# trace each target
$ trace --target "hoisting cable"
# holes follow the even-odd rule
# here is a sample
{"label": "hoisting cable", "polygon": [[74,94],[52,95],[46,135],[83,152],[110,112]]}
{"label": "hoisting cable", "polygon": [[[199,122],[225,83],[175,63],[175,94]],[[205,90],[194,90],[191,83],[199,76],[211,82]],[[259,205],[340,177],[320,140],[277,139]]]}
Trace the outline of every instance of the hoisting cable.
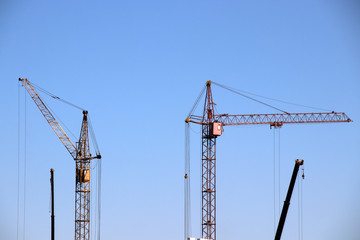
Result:
{"label": "hoisting cable", "polygon": [[198,131],[194,130],[190,124],[189,123],[189,127],[191,131],[192,132],[196,134],[200,134],[201,130],[201,129]]}
{"label": "hoisting cable", "polygon": [[[253,93],[246,91],[233,88],[227,87],[226,88],[231,91],[235,91],[244,93],[255,96],[266,99],[283,103],[291,105],[303,107],[313,109],[327,111],[332,111],[332,110],[316,107],[305,105],[295,103],[291,102],[285,101],[278,99],[268,97]],[[219,86],[222,85],[214,82],[213,82],[211,83],[215,83],[214,84]],[[222,87],[225,87],[223,84]],[[230,90],[231,89],[233,90]]]}
{"label": "hoisting cable", "polygon": [[[190,133],[191,127],[189,123],[185,123],[185,166],[184,187],[184,239],[186,240],[188,236],[189,238],[191,235],[192,230],[191,227],[191,211],[190,190]],[[204,86],[201,91],[191,109],[187,117],[187,119],[191,119],[191,116],[196,109],[198,105],[200,100],[204,93],[206,88],[206,86]]]}
{"label": "hoisting cable", "polygon": [[298,240],[301,240],[301,233],[300,218],[300,207],[301,209],[300,204],[301,206],[300,199],[300,181],[301,181],[298,175]]}
{"label": "hoisting cable", "polygon": [[[304,166],[302,166],[302,174],[301,179],[298,175],[298,239],[301,240],[303,239],[303,194],[302,187],[303,181],[305,177],[304,172]],[[300,176],[300,171],[299,174]]]}
{"label": "hoisting cable", "polygon": [[[97,240],[100,240],[100,236],[101,224],[100,225],[101,217],[101,158],[98,158],[96,162],[96,175],[95,192],[95,202],[94,206],[95,210],[95,218],[94,222],[95,224],[94,231],[94,235]],[[96,156],[100,156],[100,151],[93,128],[92,123],[90,116],[89,114],[88,117],[88,124],[93,145],[95,152]]]}
{"label": "hoisting cable", "polygon": [[93,191],[92,197],[92,201],[93,201],[91,205],[93,213],[91,217],[92,217],[92,238],[90,239],[96,240],[98,235],[97,236],[98,230],[98,187],[98,176],[97,171],[98,167],[98,163],[96,160],[94,168],[93,169],[91,177],[94,182],[96,183],[92,184],[92,193]]}
{"label": "hoisting cable", "polygon": [[190,124],[185,123],[185,150],[184,157],[185,155],[184,168],[184,240],[186,240],[188,236],[188,230],[187,226],[188,222],[188,218],[187,213],[188,213],[187,208],[187,177],[188,179],[187,172],[187,152],[188,148],[187,143],[188,130],[188,126],[186,126]]}
{"label": "hoisting cable", "polygon": [[304,175],[304,166],[302,166],[302,177],[300,182],[301,182],[300,186],[301,196],[301,240],[303,240],[303,180],[305,176]]}
{"label": "hoisting cable", "polygon": [[54,99],[61,101],[73,107],[83,111],[84,109],[85,111],[85,109],[72,103],[57,96],[42,88],[31,82],[31,85],[35,88],[44,93],[48,95]]}
{"label": "hoisting cable", "polygon": [[[276,233],[276,221],[277,217],[276,212],[276,205],[278,205],[278,210],[279,218],[281,215],[281,167],[280,146],[280,139],[281,141],[280,134],[280,128],[274,128],[273,133],[273,188],[274,214],[274,230]],[[278,130],[278,138],[276,142],[276,139],[276,130]],[[276,199],[276,198],[276,193],[277,191],[278,199]],[[276,164],[276,159],[278,160],[277,165]],[[277,186],[278,189],[276,189],[276,184]],[[277,147],[276,143],[278,143]],[[277,150],[278,152],[275,151]]]}
{"label": "hoisting cable", "polygon": [[94,206],[95,210],[94,223],[94,239],[100,240],[101,214],[101,159],[96,159],[96,178],[95,187],[94,202],[95,200]]}
{"label": "hoisting cable", "polygon": [[100,153],[99,147],[96,139],[95,133],[93,129],[92,123],[89,114],[88,117],[88,121],[89,125],[90,133],[92,140],[95,151],[95,152],[98,156]]}
{"label": "hoisting cable", "polygon": [[[24,104],[23,113],[21,115],[21,100],[20,85],[19,83],[18,94],[18,179],[17,202],[17,240],[21,239],[25,240],[26,232],[26,178],[27,180],[26,173],[27,168],[26,164],[27,158],[26,160],[27,148],[27,108],[26,110],[27,102],[27,98],[26,91],[24,91]],[[23,115],[23,121],[21,117]]]}
{"label": "hoisting cable", "polygon": [[278,128],[278,196],[279,212],[279,217],[281,213],[281,199],[280,201],[281,192],[280,187],[281,189],[281,177],[280,179],[281,175],[280,172],[281,168],[280,155],[280,129],[282,128]]}
{"label": "hoisting cable", "polygon": [[21,130],[20,119],[20,83],[18,83],[18,150],[17,148],[18,154],[18,173],[17,192],[17,240],[19,240],[19,223],[20,205],[20,128]]}
{"label": "hoisting cable", "polygon": [[[90,186],[91,188],[91,206],[90,204],[91,210],[91,215],[90,213],[91,221],[90,219],[91,226],[90,230],[91,228],[90,238],[91,240],[95,240],[96,238],[96,230],[97,222],[96,224],[97,214],[97,186],[96,181],[97,178],[95,170],[97,168],[96,166],[96,162],[92,161],[91,168],[91,173],[90,171],[91,177],[91,181],[94,183]],[[95,185],[94,182],[94,180],[95,181]]]}
{"label": "hoisting cable", "polygon": [[256,99],[246,95],[232,88],[225,86],[221,84],[215,83],[217,82],[211,82],[214,84],[225,89],[237,94],[254,101],[269,107],[282,112],[288,114],[288,112],[280,109],[271,105]]}
{"label": "hoisting cable", "polygon": [[184,186],[184,238],[185,240],[189,237],[191,237],[191,211],[190,190],[190,125],[189,123],[185,123],[185,165]]}
{"label": "hoisting cable", "polygon": [[98,230],[97,232],[98,236],[98,240],[100,240],[101,221],[101,174],[102,170],[101,169],[101,164],[102,160],[101,159],[97,159],[98,167],[97,166],[98,174],[98,182],[97,180],[98,186],[98,220],[97,218],[98,224]]}
{"label": "hoisting cable", "polygon": [[204,86],[196,100],[189,113],[187,117],[189,119],[193,112],[194,112],[198,105],[199,101],[204,93],[206,88],[206,86]]}
{"label": "hoisting cable", "polygon": [[23,182],[24,188],[24,202],[23,207],[24,211],[23,226],[23,240],[25,240],[26,230],[26,170],[27,168],[26,164],[27,158],[26,160],[27,148],[27,100],[27,96],[25,90],[24,93],[24,105],[25,103],[24,110],[24,184]]}
{"label": "hoisting cable", "polygon": [[273,135],[273,200],[274,214],[273,218],[274,222],[274,235],[276,232],[276,170],[275,172],[276,167],[275,148],[276,150],[275,143],[275,130],[274,128]]}

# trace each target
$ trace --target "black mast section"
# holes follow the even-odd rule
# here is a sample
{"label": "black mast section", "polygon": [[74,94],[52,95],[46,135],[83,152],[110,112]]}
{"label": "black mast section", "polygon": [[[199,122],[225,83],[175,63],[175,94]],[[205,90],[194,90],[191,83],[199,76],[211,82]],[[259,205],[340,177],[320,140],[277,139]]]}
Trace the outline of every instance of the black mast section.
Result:
{"label": "black mast section", "polygon": [[285,222],[288,210],[290,203],[291,198],[293,190],[295,184],[298,171],[300,166],[303,165],[304,160],[296,159],[294,168],[290,183],[286,198],[284,202],[283,208],[281,214],[279,221],[278,226],[275,237],[275,240],[280,240],[283,229]]}
{"label": "black mast section", "polygon": [[54,174],[54,169],[51,168],[50,170],[51,176],[50,180],[51,186],[51,240],[55,240],[55,223],[54,206]]}

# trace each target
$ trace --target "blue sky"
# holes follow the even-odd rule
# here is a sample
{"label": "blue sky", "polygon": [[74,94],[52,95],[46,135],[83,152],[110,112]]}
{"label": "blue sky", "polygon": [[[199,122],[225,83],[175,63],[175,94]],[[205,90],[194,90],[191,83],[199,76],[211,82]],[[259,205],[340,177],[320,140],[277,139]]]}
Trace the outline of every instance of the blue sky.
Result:
{"label": "blue sky", "polygon": [[[183,239],[183,227],[184,120],[205,82],[210,80],[239,89],[278,99],[347,113],[354,123],[288,125],[281,129],[281,203],[285,196],[295,158],[304,158],[306,177],[303,184],[304,239],[360,239],[360,208],[360,176],[357,171],[360,166],[360,126],[358,122],[360,118],[360,26],[359,3],[355,1],[304,1],[300,3],[256,1],[67,1],[4,1],[0,2],[0,64],[2,123],[2,171],[0,185],[3,193],[0,202],[0,231],[2,239],[16,239],[17,182],[18,78],[24,77],[51,92],[89,110],[103,158],[102,186],[102,239]],[[217,146],[217,239],[270,239],[274,237],[273,176],[273,131],[267,126],[227,127]],[[48,239],[50,231],[49,196],[49,168],[55,168],[57,238],[73,238],[74,226],[74,162],[45,121],[32,101],[27,98],[27,152],[26,239]],[[199,127],[193,124],[191,135],[192,195],[192,231],[194,236],[200,237],[200,142]],[[259,113],[274,113],[274,110],[251,102],[214,86],[213,95],[219,112],[236,114]],[[46,100],[77,137],[80,130],[82,112],[50,100]],[[284,239],[296,239],[298,235],[298,198],[296,185],[283,235]],[[316,110],[270,102],[289,112],[311,112]],[[24,103],[24,89],[20,88],[20,102]]]}

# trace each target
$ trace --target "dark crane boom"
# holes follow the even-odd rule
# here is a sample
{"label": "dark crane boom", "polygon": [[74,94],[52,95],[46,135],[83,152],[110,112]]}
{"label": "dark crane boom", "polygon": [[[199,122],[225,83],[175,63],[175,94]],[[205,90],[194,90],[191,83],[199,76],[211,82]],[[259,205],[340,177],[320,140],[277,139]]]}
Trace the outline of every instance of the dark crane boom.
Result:
{"label": "dark crane boom", "polygon": [[281,214],[279,221],[278,226],[275,237],[275,240],[280,240],[285,222],[289,206],[290,206],[290,202],[293,190],[296,180],[298,173],[299,167],[304,164],[304,160],[296,159],[294,168],[291,179],[286,197]]}
{"label": "dark crane boom", "polygon": [[55,222],[54,205],[54,169],[51,168],[50,170],[51,176],[50,180],[51,186],[51,240],[55,240]]}

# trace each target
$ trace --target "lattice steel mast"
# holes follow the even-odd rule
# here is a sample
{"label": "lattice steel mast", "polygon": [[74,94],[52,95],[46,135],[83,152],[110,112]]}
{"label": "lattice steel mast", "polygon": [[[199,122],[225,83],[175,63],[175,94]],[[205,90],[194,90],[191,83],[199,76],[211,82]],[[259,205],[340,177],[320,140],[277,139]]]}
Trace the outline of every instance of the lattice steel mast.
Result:
{"label": "lattice steel mast", "polygon": [[90,164],[91,157],[89,145],[88,125],[87,118],[87,111],[83,111],[83,118],[79,141],[77,143],[77,155],[75,159],[76,165],[76,175],[75,198],[75,240],[82,239],[86,240],[90,239],[90,172],[91,162]]}
{"label": "lattice steel mast", "polygon": [[96,158],[101,159],[100,153],[93,157],[91,156],[89,143],[88,122],[88,111],[84,110],[82,123],[79,140],[76,147],[74,145],[69,138],[58,122],[44,103],[28,80],[19,78],[31,97],[43,115],[58,137],[74,159],[76,164],[75,201],[75,240],[90,240],[90,174],[91,160]]}
{"label": "lattice steel mast", "polygon": [[[293,123],[315,123],[338,122],[353,122],[345,113],[332,112],[318,113],[292,113],[270,114],[253,114],[241,115],[215,114],[211,88],[212,81],[206,81],[206,90],[204,110],[202,116],[197,116],[190,113],[184,122],[200,124],[202,129],[202,218],[201,222],[202,228],[202,238],[212,240],[216,240],[216,138],[221,135],[223,126],[230,125],[268,124],[272,127],[280,127],[284,124]],[[196,102],[194,106],[198,105]]]}
{"label": "lattice steel mast", "polygon": [[205,102],[202,121],[206,124],[202,124],[202,230],[203,236],[205,235],[215,239],[216,227],[216,160],[216,136],[212,134],[211,129],[211,125],[214,121],[214,105],[212,97],[211,86],[210,82],[207,81]]}

